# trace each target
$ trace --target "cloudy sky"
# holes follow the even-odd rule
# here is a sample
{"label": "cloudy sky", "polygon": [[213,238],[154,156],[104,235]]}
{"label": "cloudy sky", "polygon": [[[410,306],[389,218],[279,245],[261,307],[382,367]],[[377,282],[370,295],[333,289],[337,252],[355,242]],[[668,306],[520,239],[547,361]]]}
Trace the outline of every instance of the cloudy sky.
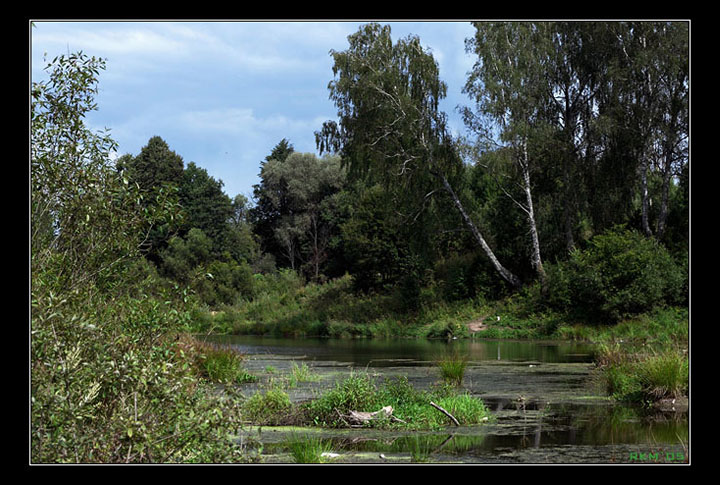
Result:
{"label": "cloudy sky", "polygon": [[[80,51],[107,60],[107,69],[100,74],[98,108],[86,120],[93,130],[108,128],[119,145],[119,153],[136,155],[152,136],[161,136],[187,163],[193,162],[206,169],[210,175],[223,181],[225,191],[231,198],[240,193],[251,197],[253,184],[257,183],[260,163],[281,139],[287,138],[297,151],[316,153],[314,134],[326,120],[336,119],[336,109],[329,99],[328,82],[333,79],[330,51],[347,49],[347,36],[355,32],[364,22],[36,22],[31,34],[31,74],[33,82],[48,78],[43,69],[54,56]],[[464,51],[464,39],[474,34],[469,22],[434,22],[390,22],[393,40],[412,34],[419,35],[422,45],[431,50],[440,67],[441,78],[448,84],[448,95],[441,106],[450,118],[451,130],[462,133],[463,126],[455,108],[470,103],[461,90],[474,59]]]}

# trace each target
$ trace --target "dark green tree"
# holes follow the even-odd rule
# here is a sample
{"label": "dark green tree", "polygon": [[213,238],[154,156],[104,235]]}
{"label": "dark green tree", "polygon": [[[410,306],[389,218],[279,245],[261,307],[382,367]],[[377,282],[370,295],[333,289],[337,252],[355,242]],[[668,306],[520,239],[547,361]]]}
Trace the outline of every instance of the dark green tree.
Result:
{"label": "dark green tree", "polygon": [[194,162],[190,162],[184,172],[182,183],[180,187],[180,201],[185,213],[185,217],[182,234],[186,234],[191,228],[198,228],[213,241],[213,253],[217,258],[227,249],[230,225],[229,224],[233,216],[232,200],[222,191],[223,182],[215,179],[208,174],[206,169],[197,166]]}
{"label": "dark green tree", "polygon": [[169,184],[177,187],[181,185],[183,176],[184,164],[182,157],[170,149],[167,143],[160,136],[152,136],[137,156],[133,157],[126,155],[119,159],[118,167],[130,181],[137,184],[143,192],[149,194],[165,184]]}
{"label": "dark green tree", "polygon": [[[140,189],[142,204],[146,209],[152,210],[160,201],[170,197],[177,201],[179,187],[183,181],[184,163],[182,157],[170,149],[167,143],[160,136],[153,136],[136,157],[126,154],[119,158],[116,165],[120,173],[132,184],[136,185]],[[147,257],[152,261],[158,264],[158,255],[178,229],[182,218],[173,219],[165,224],[154,227],[148,236],[144,248]]]}
{"label": "dark green tree", "polygon": [[422,207],[424,201],[439,190],[445,191],[474,237],[497,271],[512,286],[520,286],[520,280],[500,263],[476,225],[468,214],[451,183],[461,170],[462,165],[446,126],[446,117],[438,108],[439,101],[446,95],[446,84],[440,80],[438,66],[431,53],[422,48],[418,37],[410,36],[393,44],[390,34],[390,27],[377,24],[367,24],[348,37],[349,47],[344,51],[331,51],[334,61],[333,71],[336,78],[329,83],[330,97],[338,109],[339,124],[334,121],[325,122],[321,130],[315,133],[318,150],[340,152],[352,178],[362,177],[369,181],[382,183],[398,195],[397,201],[412,202],[416,211]]}
{"label": "dark green tree", "polygon": [[269,207],[279,215],[273,226],[273,235],[277,241],[292,269],[300,269],[300,263],[305,263],[308,268],[307,273],[316,280],[320,277],[320,268],[326,259],[332,233],[334,229],[332,215],[336,210],[336,202],[334,197],[343,187],[345,176],[338,156],[326,156],[318,159],[314,154],[291,153],[284,161],[272,159],[267,161],[263,168],[263,184]]}
{"label": "dark green tree", "polygon": [[262,253],[271,254],[277,260],[283,260],[283,249],[274,234],[274,230],[281,216],[288,214],[286,199],[286,187],[273,187],[274,194],[271,200],[271,189],[265,184],[265,165],[272,160],[283,162],[295,150],[288,140],[283,139],[274,147],[269,155],[261,162],[260,183],[253,186],[254,207],[249,210],[249,218],[253,228],[253,232],[258,236]]}

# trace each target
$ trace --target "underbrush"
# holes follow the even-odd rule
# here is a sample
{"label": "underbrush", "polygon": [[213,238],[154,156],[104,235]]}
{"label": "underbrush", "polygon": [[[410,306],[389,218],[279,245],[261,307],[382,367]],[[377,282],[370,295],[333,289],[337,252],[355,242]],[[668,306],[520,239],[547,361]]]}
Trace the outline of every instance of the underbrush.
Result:
{"label": "underbrush", "polygon": [[121,295],[110,296],[91,289],[60,293],[48,290],[40,277],[34,280],[32,296],[31,395],[31,455],[33,463],[155,463],[238,462],[248,459],[242,447],[232,444],[231,437],[241,426],[239,407],[240,396],[229,388],[223,397],[217,395],[214,385],[205,376],[196,365],[198,350],[180,335],[189,316],[178,308],[178,304],[162,297]]}

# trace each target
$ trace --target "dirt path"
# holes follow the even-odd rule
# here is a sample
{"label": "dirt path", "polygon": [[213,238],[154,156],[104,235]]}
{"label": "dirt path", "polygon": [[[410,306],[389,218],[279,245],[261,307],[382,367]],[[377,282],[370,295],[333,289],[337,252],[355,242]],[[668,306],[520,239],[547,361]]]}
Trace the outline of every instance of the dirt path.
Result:
{"label": "dirt path", "polygon": [[468,329],[471,334],[483,331],[489,327],[483,322],[488,316],[486,315],[470,322],[466,324]]}

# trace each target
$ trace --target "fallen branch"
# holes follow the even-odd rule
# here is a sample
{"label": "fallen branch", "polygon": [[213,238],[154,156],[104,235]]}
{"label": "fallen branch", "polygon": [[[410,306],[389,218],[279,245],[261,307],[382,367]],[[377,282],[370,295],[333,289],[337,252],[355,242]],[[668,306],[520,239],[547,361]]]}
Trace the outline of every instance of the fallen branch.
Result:
{"label": "fallen branch", "polygon": [[361,427],[371,421],[379,419],[389,419],[406,424],[406,422],[399,418],[393,416],[393,410],[392,406],[386,406],[375,412],[369,412],[351,411],[344,416],[339,410],[335,409],[342,420],[345,424],[351,427]]}
{"label": "fallen branch", "polygon": [[438,405],[431,401],[430,405],[437,409],[447,416],[453,421],[456,426],[460,426],[460,425],[457,419],[447,411]]}

